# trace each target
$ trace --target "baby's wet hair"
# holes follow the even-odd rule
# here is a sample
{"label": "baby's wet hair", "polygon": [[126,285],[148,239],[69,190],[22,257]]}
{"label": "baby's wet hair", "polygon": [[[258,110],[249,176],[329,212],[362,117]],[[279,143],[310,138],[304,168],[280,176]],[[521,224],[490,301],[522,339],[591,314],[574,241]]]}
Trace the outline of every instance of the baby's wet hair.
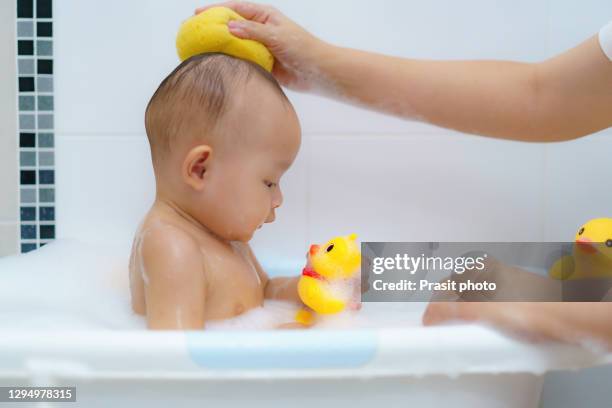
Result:
{"label": "baby's wet hair", "polygon": [[161,83],[149,101],[145,114],[145,126],[150,145],[154,165],[159,160],[166,156],[178,138],[190,138],[213,132],[231,105],[233,95],[254,76],[264,79],[287,101],[287,97],[274,77],[266,70],[254,63],[219,53],[203,53],[191,57],[179,64]]}

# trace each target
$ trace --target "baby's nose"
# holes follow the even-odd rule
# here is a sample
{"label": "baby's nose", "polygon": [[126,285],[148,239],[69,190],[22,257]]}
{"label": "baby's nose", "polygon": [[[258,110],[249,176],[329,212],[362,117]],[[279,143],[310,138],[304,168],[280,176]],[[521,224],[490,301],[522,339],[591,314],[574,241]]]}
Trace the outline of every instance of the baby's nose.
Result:
{"label": "baby's nose", "polygon": [[276,191],[273,198],[272,204],[272,208],[275,209],[281,206],[283,201],[283,196],[279,186]]}

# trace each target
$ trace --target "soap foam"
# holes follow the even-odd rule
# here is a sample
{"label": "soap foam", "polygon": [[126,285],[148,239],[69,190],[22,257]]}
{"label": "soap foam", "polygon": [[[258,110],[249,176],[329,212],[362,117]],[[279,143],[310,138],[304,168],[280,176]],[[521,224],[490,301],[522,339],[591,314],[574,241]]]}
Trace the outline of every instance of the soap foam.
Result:
{"label": "soap foam", "polygon": [[[0,287],[0,330],[33,329],[38,330],[81,329],[146,329],[146,320],[131,310],[129,283],[129,247],[122,245],[92,245],[74,240],[56,240],[37,250],[27,254],[0,258],[0,274],[3,283]],[[420,319],[425,305],[416,303],[364,303],[360,311],[350,311],[330,316],[321,316],[317,321],[316,327],[325,329],[412,326],[420,325]],[[298,306],[290,302],[266,300],[263,305],[234,318],[222,321],[208,321],[205,328],[213,330],[252,329],[256,330],[271,329],[294,321]]]}

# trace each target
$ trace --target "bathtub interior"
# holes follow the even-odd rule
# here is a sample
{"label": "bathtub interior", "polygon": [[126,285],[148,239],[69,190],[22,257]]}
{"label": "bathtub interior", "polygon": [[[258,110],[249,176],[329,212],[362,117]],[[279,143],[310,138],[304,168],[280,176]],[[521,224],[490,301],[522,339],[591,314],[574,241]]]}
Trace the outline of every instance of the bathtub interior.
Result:
{"label": "bathtub interior", "polygon": [[319,376],[426,375],[456,376],[468,374],[523,372],[539,375],[552,369],[584,367],[605,362],[607,357],[598,350],[558,345],[531,345],[508,337],[488,327],[458,324],[431,328],[421,327],[420,321],[425,303],[365,303],[360,312],[348,313],[325,320],[314,329],[305,331],[286,331],[270,330],[276,325],[292,318],[296,308],[282,302],[268,302],[261,308],[233,321],[213,323],[207,331],[190,331],[152,332],[145,330],[145,320],[130,309],[127,267],[129,249],[122,245],[105,245],[86,243],[72,239],[61,239],[29,254],[0,259],[0,269],[3,273],[3,284],[0,288],[0,348],[6,356],[0,373],[24,368],[25,361],[36,366],[36,358],[69,361],[68,372],[79,371],[79,364],[86,364],[88,372],[100,375],[110,372],[120,372],[128,376],[140,376],[145,368],[160,375],[194,376],[223,375],[233,378],[251,374],[257,376],[276,376],[315,375]]}
{"label": "bathtub interior", "polygon": [[[537,375],[552,369],[581,367],[602,363],[606,357],[598,351],[558,345],[535,346],[515,340],[487,327],[460,324],[434,328],[422,328],[420,322],[425,303],[367,303],[359,313],[348,314],[323,321],[318,329],[292,333],[267,330],[292,315],[293,309],[272,301],[245,319],[210,326],[214,331],[155,333],[145,331],[145,319],[132,313],[129,305],[128,260],[133,233],[154,197],[154,180],[145,136],[119,139],[58,134],[57,141],[57,240],[31,253],[0,260],[3,282],[0,292],[0,330],[11,335],[3,337],[3,350],[13,350],[15,367],[21,367],[34,355],[74,360],[74,350],[79,350],[78,362],[87,362],[88,372],[122,372],[126,375],[142,374],[142,368],[157,365],[161,377],[173,374],[179,377],[218,374],[218,367],[203,367],[198,365],[196,356],[213,353],[221,365],[231,364],[240,350],[255,351],[243,359],[244,365],[224,367],[227,376],[269,375],[269,364],[280,359],[288,362],[289,367],[273,367],[275,379],[283,372],[287,375],[338,375],[337,358],[316,359],[312,356],[341,356],[340,370],[341,376],[412,375],[434,375],[457,376],[469,374],[522,372]],[[309,168],[299,159],[287,175],[288,201],[279,213],[279,222],[264,227],[255,237],[253,246],[263,266],[271,276],[294,275],[303,267],[305,249],[311,239],[316,242],[339,233],[357,232],[362,240],[409,239],[402,226],[388,216],[383,226],[364,218],[344,218],[323,228],[306,233],[303,227],[305,220],[311,225],[325,224],[325,219],[312,219],[299,202],[303,189],[300,182]],[[319,369],[313,372],[303,366],[304,361],[316,361]],[[337,336],[337,343],[348,347],[331,348],[330,336]],[[241,331],[238,342],[228,342],[236,336],[227,331]],[[182,356],[174,361],[172,352]],[[269,357],[254,361],[256,355]]]}

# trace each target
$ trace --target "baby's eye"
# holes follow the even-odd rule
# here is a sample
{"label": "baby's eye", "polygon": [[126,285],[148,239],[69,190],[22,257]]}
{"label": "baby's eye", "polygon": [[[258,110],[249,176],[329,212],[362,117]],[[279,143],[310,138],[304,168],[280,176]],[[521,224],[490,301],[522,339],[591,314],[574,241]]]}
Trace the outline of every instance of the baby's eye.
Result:
{"label": "baby's eye", "polygon": [[276,186],[277,184],[278,183],[268,182],[270,181],[265,181],[265,183],[268,188],[272,188]]}

